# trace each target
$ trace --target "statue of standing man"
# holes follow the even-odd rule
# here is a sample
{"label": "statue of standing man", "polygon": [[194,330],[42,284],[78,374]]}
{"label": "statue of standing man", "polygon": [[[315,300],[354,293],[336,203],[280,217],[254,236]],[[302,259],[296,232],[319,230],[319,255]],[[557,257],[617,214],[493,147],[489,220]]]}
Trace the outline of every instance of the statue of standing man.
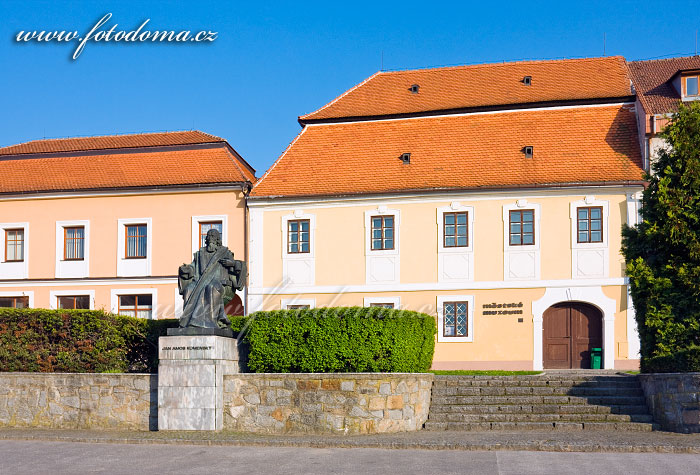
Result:
{"label": "statue of standing man", "polygon": [[240,290],[244,288],[247,273],[245,263],[239,260],[235,260],[232,252],[226,247],[222,245],[220,232],[214,228],[207,232],[204,247],[195,252],[193,261],[190,265],[184,264],[179,267],[178,278],[179,293],[183,296],[184,302],[183,313],[178,324],[182,328],[228,328],[230,324],[224,309],[225,305],[235,294],[235,290]]}

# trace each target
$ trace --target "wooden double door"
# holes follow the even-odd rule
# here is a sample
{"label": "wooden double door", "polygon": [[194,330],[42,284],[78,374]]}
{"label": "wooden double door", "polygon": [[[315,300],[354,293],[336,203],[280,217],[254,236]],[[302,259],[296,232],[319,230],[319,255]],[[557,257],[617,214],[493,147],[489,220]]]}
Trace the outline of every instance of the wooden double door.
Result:
{"label": "wooden double door", "polygon": [[545,311],[543,317],[543,341],[544,369],[591,368],[591,348],[602,348],[602,313],[596,308],[587,304],[576,302],[567,302],[554,305]]}

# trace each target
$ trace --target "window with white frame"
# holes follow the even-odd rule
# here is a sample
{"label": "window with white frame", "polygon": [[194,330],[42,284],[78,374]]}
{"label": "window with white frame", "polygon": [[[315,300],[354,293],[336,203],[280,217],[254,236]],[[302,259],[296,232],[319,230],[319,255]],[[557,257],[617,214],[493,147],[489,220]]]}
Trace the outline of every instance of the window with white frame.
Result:
{"label": "window with white frame", "polygon": [[72,296],[57,296],[57,309],[90,309],[90,297],[87,295],[74,295]]}
{"label": "window with white frame", "polygon": [[151,218],[137,218],[133,219],[118,219],[118,244],[117,276],[146,276],[151,274],[152,250],[153,231]]}
{"label": "window with white frame", "polygon": [[699,96],[699,76],[695,75],[696,76],[688,76],[683,78],[685,85],[685,97],[690,97],[694,98]]}
{"label": "window with white frame", "polygon": [[541,240],[540,231],[540,224],[541,206],[524,199],[518,199],[515,203],[503,205],[503,215],[504,231],[503,235],[504,245],[504,280],[518,280],[522,281],[529,280],[540,280],[540,244]]}
{"label": "window with white frame", "polygon": [[448,248],[453,248],[468,247],[468,212],[464,211],[465,212],[447,212],[443,213],[443,247]]}
{"label": "window with white frame", "polygon": [[281,220],[283,272],[283,281],[290,285],[315,285],[315,240],[316,216],[301,209],[295,211],[291,214],[283,216]]}
{"label": "window with white frame", "polygon": [[474,279],[473,234],[474,207],[464,206],[458,202],[453,202],[448,206],[437,208],[438,252],[438,282],[468,282]]}
{"label": "window with white frame", "polygon": [[371,216],[371,250],[394,250],[394,218],[391,214],[386,216]]}
{"label": "window with white frame", "polygon": [[380,284],[399,283],[400,279],[400,211],[396,209],[389,209],[386,205],[381,205],[376,208],[365,212],[365,246],[366,268],[366,284]]}
{"label": "window with white frame", "polygon": [[5,262],[20,262],[24,260],[24,228],[14,228],[12,229],[5,229]]}
{"label": "window with white frame", "polygon": [[518,246],[535,245],[534,213],[534,209],[528,209],[524,210],[509,210],[509,246]]}
{"label": "window with white frame", "polygon": [[577,243],[603,243],[603,208],[600,206],[587,207],[577,207]]}
{"label": "window with white frame", "polygon": [[131,224],[125,225],[125,234],[126,232],[125,240],[126,244],[125,257],[128,259],[138,259],[142,258],[144,259],[148,257],[147,246],[147,242],[148,235],[146,223],[140,223],[138,224]]}
{"label": "window with white frame", "polygon": [[363,300],[363,307],[377,307],[393,309],[400,309],[400,297],[396,296],[373,296],[369,297],[365,297]]}
{"label": "window with white frame", "polygon": [[215,229],[220,232],[223,246],[228,246],[228,215],[198,215],[196,216],[192,216],[192,221],[191,225],[192,229],[192,253],[193,253],[205,246],[206,233],[211,229]]}
{"label": "window with white frame", "polygon": [[608,201],[598,199],[594,196],[590,195],[581,200],[575,201],[570,204],[572,265],[572,278],[576,279],[587,278],[600,278],[609,276],[609,258],[608,231],[609,205]]}
{"label": "window with white frame", "polygon": [[134,295],[119,295],[118,299],[118,314],[120,315],[150,319],[152,316],[152,295],[148,294],[136,294]]}
{"label": "window with white frame", "polygon": [[0,248],[2,248],[0,259],[0,277],[7,279],[24,279],[28,277],[29,247],[29,222],[12,222],[10,223],[0,223]]}
{"label": "window with white frame", "polygon": [[72,226],[70,227],[64,227],[64,249],[63,260],[84,260],[85,229],[84,226]]}
{"label": "window with white frame", "polygon": [[50,290],[50,309],[94,309],[95,290],[75,289],[62,289],[60,290]]}
{"label": "window with white frame", "polygon": [[281,309],[286,310],[314,309],[316,307],[316,303],[315,299],[311,298],[293,298],[289,299],[281,299],[280,305]]}
{"label": "window with white frame", "polygon": [[90,225],[89,220],[72,220],[68,221],[56,221],[56,247],[55,276],[58,278],[80,278],[89,276]]}
{"label": "window with white frame", "polygon": [[474,312],[474,296],[470,295],[439,295],[437,299],[438,329],[438,342],[474,342],[473,330],[474,326],[473,318]]}
{"label": "window with white frame", "polygon": [[300,219],[298,220],[288,220],[287,225],[288,229],[287,244],[287,252],[290,254],[305,254],[310,252],[310,219]]}
{"label": "window with white frame", "polygon": [[0,296],[0,308],[29,308],[29,296]]}
{"label": "window with white frame", "polygon": [[158,315],[157,308],[158,294],[157,289],[151,288],[134,288],[130,289],[113,289],[110,291],[111,295],[111,304],[112,312],[116,314],[152,319],[157,319]]}
{"label": "window with white frame", "polygon": [[221,221],[210,221],[206,222],[199,222],[199,236],[200,238],[199,243],[200,247],[204,247],[206,244],[206,239],[207,233],[211,230],[217,230],[221,236],[223,229],[223,225]]}
{"label": "window with white frame", "polygon": [[467,325],[468,321],[468,309],[469,303],[466,301],[451,301],[443,303],[443,337],[467,337],[468,335]]}

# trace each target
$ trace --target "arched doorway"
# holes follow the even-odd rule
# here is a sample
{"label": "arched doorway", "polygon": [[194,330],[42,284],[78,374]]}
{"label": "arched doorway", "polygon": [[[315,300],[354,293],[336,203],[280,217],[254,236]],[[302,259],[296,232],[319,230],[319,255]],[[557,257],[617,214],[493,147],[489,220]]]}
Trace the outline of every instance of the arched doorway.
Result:
{"label": "arched doorway", "polygon": [[590,368],[590,350],[597,347],[602,348],[603,344],[603,336],[602,313],[599,309],[591,305],[579,302],[562,302],[549,307],[543,314],[543,349],[544,369]]}

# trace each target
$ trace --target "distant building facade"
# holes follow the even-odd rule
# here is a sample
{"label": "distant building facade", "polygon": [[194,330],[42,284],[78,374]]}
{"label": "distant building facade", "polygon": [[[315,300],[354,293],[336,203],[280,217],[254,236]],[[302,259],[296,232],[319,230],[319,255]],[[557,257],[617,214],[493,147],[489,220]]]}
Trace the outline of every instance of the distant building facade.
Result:
{"label": "distant building facade", "polygon": [[664,140],[658,136],[668,123],[673,113],[677,112],[679,103],[700,100],[699,82],[700,78],[700,56],[692,56],[642,61],[634,61],[628,63],[631,78],[636,94],[636,103],[641,149],[645,166],[649,171],[649,166],[659,149],[665,145]]}
{"label": "distant building facade", "polygon": [[[179,315],[183,304],[177,289],[177,269],[180,264],[191,261],[192,255],[202,244],[203,235],[213,227],[222,231],[223,241],[243,260],[245,255],[245,194],[255,180],[254,171],[224,139],[197,131],[42,140],[0,148],[0,238],[1,255],[0,268],[0,307],[22,307],[103,309],[116,313],[147,318],[171,318]],[[242,303],[237,300],[229,309],[242,314]]]}

